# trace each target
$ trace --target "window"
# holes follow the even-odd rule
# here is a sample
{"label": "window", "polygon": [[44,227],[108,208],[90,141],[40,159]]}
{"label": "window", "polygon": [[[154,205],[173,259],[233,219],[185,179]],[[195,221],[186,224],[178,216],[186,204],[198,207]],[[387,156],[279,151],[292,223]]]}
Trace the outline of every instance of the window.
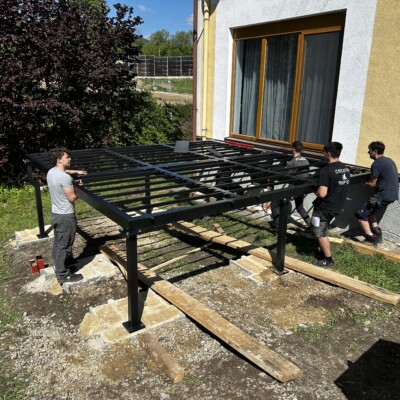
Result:
{"label": "window", "polygon": [[332,132],[341,48],[341,41],[344,22],[344,13],[327,15],[282,23],[277,23],[254,27],[242,28],[235,31],[234,66],[231,126],[231,135],[253,140],[289,143],[300,139],[310,148],[320,148],[331,139]]}

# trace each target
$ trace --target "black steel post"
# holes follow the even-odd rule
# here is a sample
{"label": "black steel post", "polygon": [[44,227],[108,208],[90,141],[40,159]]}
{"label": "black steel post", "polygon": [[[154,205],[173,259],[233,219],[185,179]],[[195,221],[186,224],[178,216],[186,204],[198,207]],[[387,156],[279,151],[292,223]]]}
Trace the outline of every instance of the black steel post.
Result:
{"label": "black steel post", "polygon": [[151,202],[150,197],[151,193],[150,186],[150,178],[149,174],[146,173],[145,178],[145,187],[146,205],[147,205],[146,212],[147,214],[151,214],[152,210],[151,206],[150,208]]}
{"label": "black steel post", "polygon": [[285,274],[284,267],[285,252],[286,240],[286,234],[290,202],[287,198],[279,200],[279,218],[278,233],[277,254],[277,258],[275,263],[275,267],[278,274]]}
{"label": "black steel post", "polygon": [[48,235],[45,230],[43,211],[42,199],[41,195],[40,184],[33,177],[32,167],[30,163],[28,161],[27,166],[27,171],[28,181],[34,186],[35,190],[36,205],[38,222],[39,231],[38,238],[44,238],[48,237]]}
{"label": "black steel post", "polygon": [[127,330],[131,333],[144,328],[144,324],[141,323],[140,318],[141,316],[139,308],[139,297],[138,274],[138,270],[137,265],[138,261],[137,254],[137,235],[126,237],[127,272],[128,300],[128,321],[124,325]]}

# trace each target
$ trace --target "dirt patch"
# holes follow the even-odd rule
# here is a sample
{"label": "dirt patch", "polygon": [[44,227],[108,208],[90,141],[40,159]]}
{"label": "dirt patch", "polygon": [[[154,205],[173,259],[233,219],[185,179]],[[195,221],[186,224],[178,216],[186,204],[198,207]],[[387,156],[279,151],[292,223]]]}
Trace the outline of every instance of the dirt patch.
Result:
{"label": "dirt patch", "polygon": [[[139,346],[135,338],[109,346],[100,345],[96,340],[84,341],[79,334],[79,326],[89,308],[104,304],[109,300],[126,297],[126,283],[122,276],[65,294],[55,295],[20,291],[22,286],[34,279],[28,270],[28,260],[38,254],[50,261],[51,242],[11,250],[14,277],[7,282],[7,291],[14,308],[21,311],[21,318],[0,337],[0,350],[10,362],[11,372],[21,377],[29,393],[37,399],[86,399],[95,397],[113,399],[273,399],[393,399],[397,398],[400,382],[398,371],[400,364],[399,328],[400,308],[382,304],[361,296],[296,273],[289,273],[272,282],[259,286],[249,280],[240,269],[228,264],[234,253],[223,253],[219,247],[213,245],[187,257],[177,266],[172,265],[161,275],[253,337],[296,364],[305,372],[303,378],[281,384],[229,348],[188,318],[184,318],[156,328],[151,332],[185,369],[185,379],[179,384],[173,385]],[[183,234],[168,235],[164,230],[141,236],[139,241],[140,259],[149,268],[205,243],[197,239]],[[116,227],[102,220],[80,221],[80,231],[76,245],[76,256],[87,257],[97,253],[100,245],[110,243],[124,243]]]}
{"label": "dirt patch", "polygon": [[194,97],[190,94],[184,94],[174,93],[162,92],[156,91],[158,92],[152,92],[153,96],[159,101],[161,102],[172,103],[192,103]]}

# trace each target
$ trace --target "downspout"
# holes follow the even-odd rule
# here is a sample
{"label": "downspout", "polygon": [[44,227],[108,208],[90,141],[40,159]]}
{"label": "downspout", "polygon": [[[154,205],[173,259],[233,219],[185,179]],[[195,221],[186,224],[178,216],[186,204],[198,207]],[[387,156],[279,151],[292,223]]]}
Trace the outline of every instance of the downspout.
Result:
{"label": "downspout", "polygon": [[196,133],[197,127],[197,53],[198,47],[197,43],[198,39],[197,31],[198,17],[198,0],[193,0],[193,39],[192,37],[193,45],[193,89],[192,112],[192,135],[191,140],[196,142],[197,138],[197,131]]}
{"label": "downspout", "polygon": [[209,18],[209,0],[203,0],[203,55],[202,70],[203,74],[202,85],[202,98],[201,121],[201,139],[206,141],[207,137],[207,106],[207,100],[208,90],[207,92],[208,84],[208,54]]}

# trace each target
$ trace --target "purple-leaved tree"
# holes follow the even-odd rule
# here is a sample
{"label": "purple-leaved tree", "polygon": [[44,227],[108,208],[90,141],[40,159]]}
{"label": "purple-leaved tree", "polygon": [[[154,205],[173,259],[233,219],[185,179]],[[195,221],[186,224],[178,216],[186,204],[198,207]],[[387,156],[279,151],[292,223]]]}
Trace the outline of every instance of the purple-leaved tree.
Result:
{"label": "purple-leaved tree", "polygon": [[72,148],[84,148],[112,144],[114,140],[113,118],[125,111],[122,107],[133,108],[129,101],[122,100],[131,97],[134,88],[133,73],[140,49],[137,40],[141,37],[135,33],[137,26],[142,23],[141,17],[133,17],[133,8],[116,4],[116,17],[111,18],[107,16],[109,10],[102,0],[93,7],[90,1],[66,0],[0,0],[0,182],[6,183],[18,181],[24,175],[23,158],[26,153],[45,151],[60,144]]}

